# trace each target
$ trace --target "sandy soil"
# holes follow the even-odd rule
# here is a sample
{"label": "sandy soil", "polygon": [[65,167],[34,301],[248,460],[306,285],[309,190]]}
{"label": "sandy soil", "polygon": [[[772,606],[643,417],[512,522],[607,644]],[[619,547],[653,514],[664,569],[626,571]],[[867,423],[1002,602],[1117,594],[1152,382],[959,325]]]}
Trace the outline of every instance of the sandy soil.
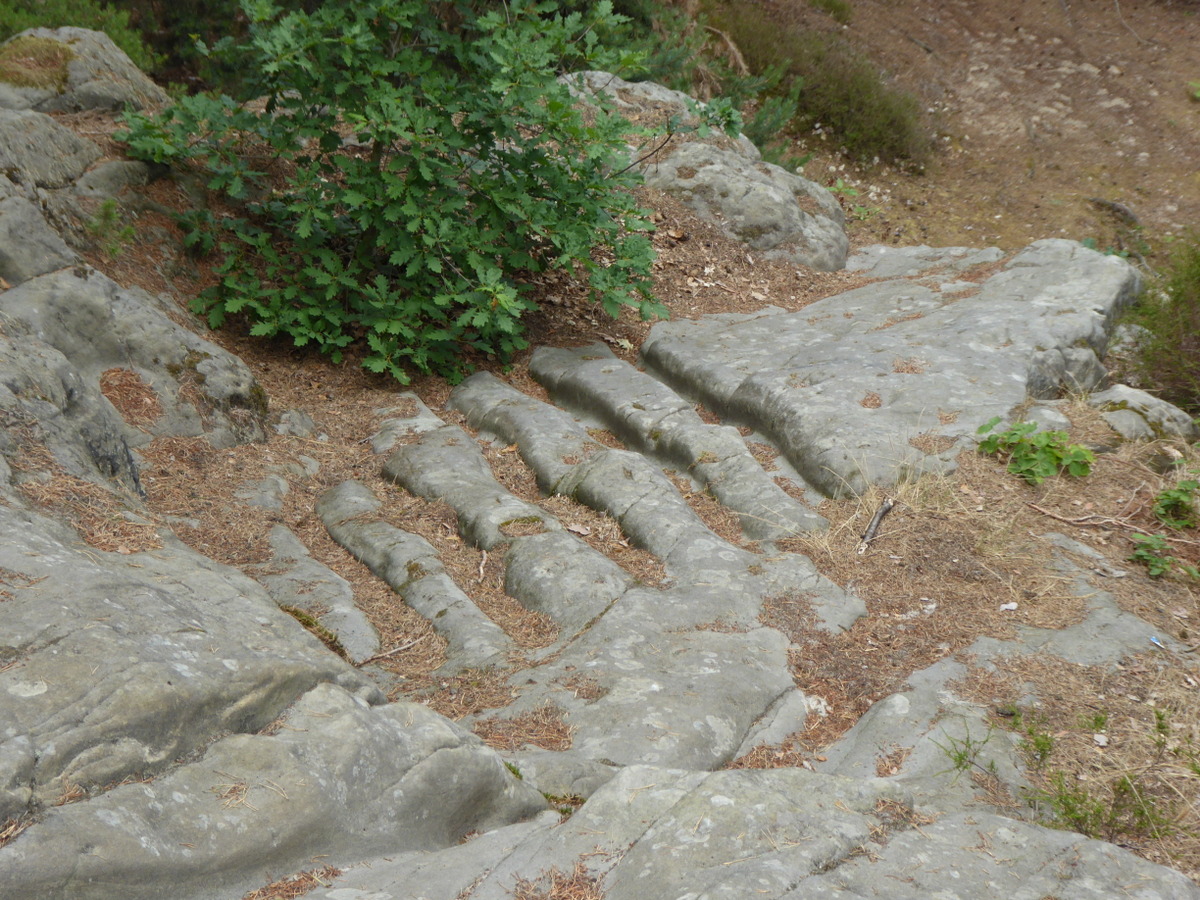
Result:
{"label": "sandy soil", "polygon": [[[939,153],[923,175],[906,175],[884,167],[849,167],[823,153],[804,173],[830,184],[839,176],[862,191],[851,203],[878,210],[853,228],[856,241],[940,246],[994,244],[1011,251],[1043,236],[1096,240],[1099,249],[1139,250],[1137,238],[1108,203],[1120,204],[1136,217],[1149,251],[1158,252],[1175,237],[1200,224],[1200,103],[1193,99],[1188,84],[1200,78],[1200,4],[1190,0],[917,0],[855,0],[846,36],[869,52],[899,83],[922,98],[938,133]],[[822,28],[839,27],[800,0],[773,0],[779,15],[796,16]]]}

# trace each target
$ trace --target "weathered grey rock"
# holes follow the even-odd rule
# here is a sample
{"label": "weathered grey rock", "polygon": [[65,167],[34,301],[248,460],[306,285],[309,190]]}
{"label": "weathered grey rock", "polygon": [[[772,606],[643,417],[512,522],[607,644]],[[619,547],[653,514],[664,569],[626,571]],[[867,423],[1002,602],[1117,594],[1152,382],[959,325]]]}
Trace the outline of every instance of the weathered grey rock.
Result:
{"label": "weathered grey rock", "polygon": [[[511,836],[501,842],[500,833],[483,850],[489,865],[469,896],[474,900],[508,899],[518,878],[535,882],[552,868],[569,875],[577,863],[600,882],[607,900],[644,900],[648,897],[778,897],[807,874],[838,868],[870,843],[872,832],[884,833],[896,826],[879,811],[880,800],[905,808],[905,793],[881,780],[854,781],[793,769],[699,773],[632,765],[620,772],[594,794],[577,812],[556,828],[511,829]],[[371,863],[371,869],[353,869],[336,880],[334,886],[311,894],[318,900],[411,900],[425,896],[414,883],[414,877],[440,884],[448,867],[462,864],[463,853],[453,852]]]}
{"label": "weathered grey rock", "polygon": [[49,227],[41,213],[33,204],[21,197],[10,197],[0,201],[0,277],[12,287],[31,278],[74,264],[78,258],[57,233]]}
{"label": "weathered grey rock", "polygon": [[[836,631],[847,628],[866,611],[862,601],[825,580],[802,557],[786,556],[767,561],[727,543],[708,530],[657,468],[637,454],[606,448],[590,438],[579,423],[565,412],[517,392],[489,375],[473,376],[451,395],[452,405],[466,413],[469,423],[518,447],[523,459],[534,471],[544,491],[565,494],[617,518],[630,538],[660,556],[690,598],[687,620],[694,625],[719,619],[742,624],[756,624],[763,596],[794,593],[812,602],[818,627]],[[544,600],[534,596],[531,589],[545,583],[546,579],[520,577],[512,583],[525,605],[559,615],[552,610],[561,609],[570,621],[577,591],[592,598],[582,605],[594,609],[603,594],[577,584],[568,592],[547,591]],[[547,541],[542,545],[547,554],[546,571],[570,572],[577,564],[573,553],[561,557],[554,549],[567,542]],[[601,400],[583,400],[582,405],[604,406]],[[518,551],[517,560],[528,559]]]}
{"label": "weathered grey rock", "polygon": [[638,453],[607,448],[577,465],[558,485],[558,492],[593,508],[606,512],[620,523],[623,531],[633,541],[680,571],[686,570],[681,561],[699,561],[714,552],[724,553],[724,561],[731,561],[745,554],[714,535],[701,520],[659,469]]}
{"label": "weathered grey rock", "polygon": [[1180,873],[1155,865],[1113,845],[1065,831],[1053,830],[993,814],[972,812],[947,815],[930,824],[895,834],[884,845],[824,873],[815,874],[803,879],[779,900],[927,900],[1003,900],[1053,897],[1062,900],[1096,900],[1123,895],[1140,900],[1196,900],[1200,890]]}
{"label": "weathered grey rock", "polygon": [[527,608],[550,615],[567,636],[574,636],[608,609],[634,584],[634,579],[619,566],[578,539],[564,532],[549,532],[515,539],[505,557],[505,591]]}
{"label": "weathered grey rock", "polygon": [[154,781],[118,787],[99,798],[54,809],[18,839],[0,851],[0,881],[17,896],[62,900],[100,900],[104,898],[202,898],[237,896],[284,873],[310,866],[314,857],[341,865],[371,856],[452,847],[469,831],[490,829],[534,816],[547,805],[541,795],[514,777],[495,753],[447,720],[416,704],[401,703],[373,709],[336,686],[322,685],[302,696],[289,711],[277,735],[232,735],[207,748],[202,758]]}
{"label": "weathered grey rock", "polygon": [[370,490],[357,482],[345,482],[322,495],[317,504],[317,513],[333,539],[352,553],[398,593],[408,605],[430,621],[435,630],[448,641],[446,673],[465,668],[481,668],[501,663],[513,648],[509,637],[470,600],[447,575],[435,549],[424,539],[396,528],[373,516],[381,504]]}
{"label": "weathered grey rock", "polygon": [[1118,384],[1104,391],[1093,393],[1087,399],[1088,404],[1101,410],[1105,419],[1113,429],[1127,439],[1151,439],[1178,438],[1188,441],[1194,441],[1200,437],[1200,430],[1191,416],[1172,404],[1141,390]]}
{"label": "weathered grey rock", "polygon": [[[0,334],[0,407],[6,427],[16,429],[12,435],[0,431],[0,454],[10,456],[19,452],[26,441],[37,441],[49,451],[55,464],[68,474],[93,482],[106,484],[112,478],[126,490],[138,495],[142,491],[138,469],[125,437],[127,427],[110,404],[103,398],[95,382],[84,378],[61,352],[32,337]],[[36,472],[26,472],[25,477],[39,477]],[[5,483],[11,479],[11,472],[5,471]]]}
{"label": "weathered grey rock", "polygon": [[504,528],[534,526],[553,531],[561,527],[556,519],[537,507],[514,496],[498,484],[475,442],[458,426],[446,426],[439,429],[422,433],[418,439],[397,449],[389,458],[383,469],[383,475],[420,497],[443,499],[454,507],[459,516],[460,528],[465,538],[487,551],[509,539]]}
{"label": "weathered grey rock", "polygon": [[467,379],[452,392],[449,406],[463,412],[472,427],[498,436],[519,448],[522,457],[535,473],[539,487],[546,494],[555,493],[559,482],[581,461],[604,449],[602,445],[590,437],[582,425],[566,412],[521,393],[488,373],[479,373]]}
{"label": "weathered grey rock", "polygon": [[[611,73],[597,71],[585,71],[562,76],[561,80],[570,85],[577,96],[588,100],[600,94],[618,111],[626,116],[644,120],[647,115],[662,124],[672,117],[678,117],[680,122],[689,125],[694,124],[697,118],[692,108],[703,104],[686,94],[649,81],[629,82]],[[736,148],[739,154],[752,161],[761,160],[761,154],[755,145],[743,134],[733,138],[717,132],[704,139],[718,146]]]}
{"label": "weathered grey rock", "polygon": [[973,442],[976,428],[992,416],[1004,417],[1025,399],[1090,385],[1103,371],[1098,366],[1115,313],[1132,300],[1140,280],[1130,265],[1068,241],[1037,241],[983,281],[975,294],[942,294],[937,277],[883,281],[817,302],[794,314],[771,309],[756,314],[719,316],[656,325],[641,352],[647,368],[683,394],[701,399],[708,408],[768,435],[809,483],[828,495],[856,492],[873,483],[886,485],[927,472],[952,472],[958,451]]}
{"label": "weathered grey rock", "polygon": [[828,523],[820,514],[789,496],[763,469],[749,451],[735,428],[705,424],[692,406],[670,388],[612,355],[603,344],[574,349],[538,348],[530,360],[530,372],[560,402],[597,418],[628,446],[661,459],[701,482],[721,504],[738,513],[743,533],[755,540],[777,539],[822,528]]}
{"label": "weathered grey rock", "polygon": [[[371,437],[372,450],[377,454],[387,453],[402,439],[442,427],[446,424],[432,412],[417,395],[411,392],[403,392],[398,395],[408,406],[376,411],[386,416],[381,424],[379,431]],[[411,415],[401,414],[412,411]]]}
{"label": "weathered grey rock", "polygon": [[[844,266],[849,246],[844,225],[844,214],[836,198],[822,186],[761,160],[761,154],[743,134],[735,141],[718,132],[703,138],[676,139],[639,165],[647,185],[679,198],[716,223],[729,235],[771,258],[785,259],[821,270],[837,270]],[[605,96],[618,111],[642,123],[665,122],[674,116],[683,122],[695,121],[691,97],[650,82],[631,83],[605,72],[582,72],[562,77],[582,99]],[[648,154],[645,147],[630,149],[633,162]]]}
{"label": "weathered grey rock", "polygon": [[823,699],[806,696],[800,689],[782,694],[747,732],[741,744],[735,752],[735,758],[745,755],[757,747],[780,745],[786,740],[804,729],[810,710],[815,706],[814,701],[824,705]]}
{"label": "weathered grey rock", "polygon": [[82,544],[72,530],[14,506],[0,506],[0,567],[5,573],[4,629],[0,633],[0,660],[12,664],[0,673],[0,756],[19,763],[6,771],[0,820],[49,805],[75,785],[93,793],[126,779],[167,771],[176,759],[204,748],[218,733],[256,731],[274,719],[301,694],[322,682],[336,682],[379,703],[382,695],[272,603],[254,582],[175,543],[156,551],[124,555],[98,552]]}
{"label": "weathered grey rock", "polygon": [[73,27],[51,28],[32,28],[17,34],[6,43],[32,38],[55,41],[65,46],[69,53],[58,87],[35,87],[7,84],[0,96],[0,104],[16,109],[32,108],[41,112],[74,111],[94,109],[114,110],[128,106],[138,109],[162,106],[170,103],[170,97],[132,63],[126,54],[103,32]]}
{"label": "weathered grey rock", "polygon": [[158,301],[139,289],[124,289],[93,269],[59,271],[34,278],[0,295],[0,311],[11,334],[33,337],[63,353],[84,380],[97,381],[104,371],[114,368],[131,368],[155,392],[164,413],[155,423],[125,430],[125,438],[135,447],[156,434],[191,435],[206,434],[213,445],[222,446],[265,438],[266,396],[242,360],[173,322],[161,309]]}
{"label": "weathered grey rock", "polygon": [[593,760],[575,751],[551,751],[535,749],[502,754],[515,765],[523,780],[530,784],[549,799],[558,798],[560,802],[573,798],[589,798],[618,772],[617,767]]}
{"label": "weathered grey rock", "polygon": [[352,661],[359,662],[380,652],[380,637],[363,612],[356,607],[350,584],[326,566],[314,559],[292,531],[282,524],[271,528],[270,539],[273,557],[266,567],[266,574],[255,577],[278,605],[295,607],[309,612],[325,609],[317,618],[321,625],[333,632]]}
{"label": "weathered grey rock", "polygon": [[662,160],[644,166],[645,184],[685,201],[704,217],[714,220],[730,236],[773,259],[783,259],[826,272],[843,268],[849,249],[841,207],[827,189],[773,164],[748,160],[739,154],[693,141],[679,147]]}
{"label": "weathered grey rock", "polygon": [[101,155],[100,149],[93,143],[77,136],[71,131],[55,122],[50,116],[28,110],[12,110],[0,108],[0,170],[12,181],[24,187],[58,188],[74,181]]}
{"label": "weathered grey rock", "polygon": [[[888,279],[923,275],[941,278],[953,276],[976,267],[1000,261],[1006,255],[998,248],[984,248],[954,247],[932,248],[924,245],[912,247],[894,247],[887,245],[871,245],[858,250],[846,260],[846,271],[881,279]],[[970,284],[969,282],[948,282],[940,286],[944,293],[948,287]]]}
{"label": "weathered grey rock", "polygon": [[150,180],[150,167],[143,162],[127,160],[110,160],[99,165],[87,172],[75,181],[73,188],[80,198],[99,201],[119,196],[127,188],[145,186]]}

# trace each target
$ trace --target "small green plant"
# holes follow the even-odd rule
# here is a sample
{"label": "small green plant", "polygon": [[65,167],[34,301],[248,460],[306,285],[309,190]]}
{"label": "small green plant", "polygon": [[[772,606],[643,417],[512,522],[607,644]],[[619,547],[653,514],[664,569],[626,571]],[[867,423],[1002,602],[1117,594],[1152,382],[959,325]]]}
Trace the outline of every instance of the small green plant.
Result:
{"label": "small green plant", "polygon": [[1055,744],[1053,736],[1048,732],[1032,725],[1027,730],[1027,737],[1021,741],[1021,745],[1038,768],[1045,765],[1053,751]]}
{"label": "small green plant", "polygon": [[1200,81],[1192,81],[1188,83],[1188,89],[1191,100],[1200,101]]}
{"label": "small green plant", "polygon": [[836,196],[852,198],[859,195],[859,191],[847,183],[839,176],[833,185],[829,185],[828,190]]}
{"label": "small green plant", "polygon": [[746,119],[743,132],[760,150],[764,161],[778,165],[793,173],[797,173],[813,158],[811,153],[800,158],[788,152],[786,136],[790,124],[797,114],[800,96],[803,88],[803,78],[792,78],[788,89],[781,93],[762,96],[756,111]]}
{"label": "small green plant", "polygon": [[509,761],[505,761],[504,765],[517,780],[523,781],[523,775],[519,768],[513,763]]}
{"label": "small green plant", "polygon": [[989,455],[999,455],[1008,459],[1008,471],[1025,479],[1029,484],[1038,485],[1048,478],[1063,472],[1079,478],[1088,475],[1095,457],[1092,451],[1080,445],[1070,444],[1066,433],[1055,431],[1039,431],[1036,422],[1016,423],[1003,431],[993,432],[1002,419],[995,416],[978,428],[977,434],[988,435],[979,445],[979,452]]}
{"label": "small green plant", "polygon": [[1200,481],[1192,479],[1178,481],[1175,487],[1162,490],[1156,495],[1152,508],[1153,515],[1164,525],[1173,529],[1193,528],[1197,526],[1196,492],[1200,485]]}
{"label": "small green plant", "polygon": [[133,226],[125,223],[119,206],[115,198],[107,198],[100,205],[96,212],[85,224],[85,228],[98,242],[106,254],[113,259],[119,257],[126,245],[133,240],[135,233]]}
{"label": "small green plant", "polygon": [[1079,716],[1079,723],[1080,727],[1095,733],[1103,733],[1106,729],[1108,725],[1109,716],[1107,712],[1101,711],[1089,716]]}
{"label": "small green plant", "polygon": [[1117,248],[1112,246],[1106,247],[1102,252],[1099,248],[1098,242],[1095,238],[1089,237],[1080,241],[1080,244],[1088,249],[1103,253],[1110,256],[1116,256],[1120,258],[1127,259],[1132,255],[1129,250],[1122,248]]}
{"label": "small green plant", "polygon": [[1148,794],[1137,774],[1125,773],[1114,778],[1107,787],[1107,796],[1093,792],[1087,784],[1074,784],[1066,773],[1056,771],[1049,776],[1049,789],[1034,792],[1029,798],[1036,808],[1046,807],[1056,824],[1088,836],[1112,840],[1122,835],[1161,837],[1174,831],[1172,810],[1161,808],[1160,802]]}
{"label": "small green plant", "polygon": [[1161,535],[1134,534],[1132,538],[1135,548],[1129,556],[1130,560],[1146,565],[1149,576],[1153,578],[1163,577],[1175,569],[1192,578],[1200,578],[1200,571],[1195,566],[1181,562],[1169,552],[1170,548],[1166,538]]}
{"label": "small green plant", "polygon": [[940,749],[951,762],[951,770],[961,774],[974,767],[985,774],[995,775],[995,765],[992,761],[986,766],[979,763],[979,755],[992,736],[991,728],[983,739],[975,739],[971,737],[970,730],[966,727],[964,738],[957,738],[943,731],[943,736],[946,740],[945,745],[935,740],[931,742]]}
{"label": "small green plant", "polygon": [[289,615],[324,644],[329,649],[344,659],[349,660],[349,656],[340,641],[336,633],[324,626],[310,613],[298,607],[290,605],[284,605],[279,608]]}

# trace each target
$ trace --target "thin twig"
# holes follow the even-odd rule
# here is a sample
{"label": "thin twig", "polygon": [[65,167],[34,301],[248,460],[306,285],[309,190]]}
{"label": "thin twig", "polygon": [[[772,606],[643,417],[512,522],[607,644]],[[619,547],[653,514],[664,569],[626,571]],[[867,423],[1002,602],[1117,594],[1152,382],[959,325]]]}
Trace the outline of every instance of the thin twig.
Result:
{"label": "thin twig", "polygon": [[881,504],[875,513],[866,530],[862,535],[860,544],[858,545],[857,552],[861,554],[865,553],[869,544],[875,537],[880,524],[885,515],[894,507],[895,501],[890,498],[886,498]]}
{"label": "thin twig", "polygon": [[[1062,522],[1080,527],[1093,527],[1118,526],[1139,533],[1146,534],[1148,529],[1123,519],[1091,514],[1073,519],[1051,512],[1031,502],[1027,505],[1046,516]],[[1200,545],[1199,541],[1190,541],[1185,539],[1163,535],[1164,539],[1170,543],[1186,545]]]}
{"label": "thin twig", "polygon": [[407,642],[388,651],[374,655],[354,664],[357,667],[361,667],[373,662],[384,659],[401,652],[410,649],[425,639],[428,635],[426,634]]}
{"label": "thin twig", "polygon": [[1121,23],[1140,43],[1158,43],[1141,38],[1139,34],[1130,26],[1124,17],[1120,5],[1120,0],[1114,0],[1114,7]]}

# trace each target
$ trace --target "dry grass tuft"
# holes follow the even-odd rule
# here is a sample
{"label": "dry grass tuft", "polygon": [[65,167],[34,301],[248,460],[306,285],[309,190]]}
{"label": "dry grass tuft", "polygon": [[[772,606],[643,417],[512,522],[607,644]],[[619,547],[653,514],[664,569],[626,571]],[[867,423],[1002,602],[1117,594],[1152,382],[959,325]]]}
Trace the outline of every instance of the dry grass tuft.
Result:
{"label": "dry grass tuft", "polygon": [[0,847],[3,847],[13,840],[33,824],[34,820],[31,816],[23,815],[0,822]]}
{"label": "dry grass tuft", "polygon": [[513,900],[604,900],[604,893],[597,878],[591,875],[583,861],[577,861],[571,873],[563,873],[556,866],[532,879],[518,877],[511,892]]}
{"label": "dry grass tuft", "polygon": [[950,450],[957,443],[954,439],[944,435],[931,434],[926,432],[915,436],[909,439],[909,445],[927,454],[933,455]]}
{"label": "dry grass tuft", "polygon": [[29,481],[21,484],[20,491],[32,502],[63,518],[70,523],[89,546],[105,551],[128,554],[161,548],[162,543],[158,535],[158,527],[150,522],[132,520],[126,506],[118,496],[101,486],[59,471],[47,481]]}
{"label": "dry grass tuft", "polygon": [[561,708],[547,701],[532,710],[510,718],[491,717],[475,724],[473,731],[490,746],[498,750],[516,751],[530,745],[549,750],[567,750],[571,748],[573,729],[565,721],[565,713]]}
{"label": "dry grass tuft", "polygon": [[902,358],[898,357],[893,360],[892,367],[893,372],[899,374],[923,374],[929,363],[925,360],[916,357]]}
{"label": "dry grass tuft", "polygon": [[332,880],[341,874],[341,870],[331,866],[324,867],[284,878],[244,895],[242,900],[294,900],[319,887],[330,887]]}
{"label": "dry grass tuft", "polygon": [[879,799],[876,804],[874,811],[876,816],[883,820],[890,828],[903,827],[918,827],[931,824],[936,821],[935,817],[919,813],[911,807],[897,801],[888,799]]}
{"label": "dry grass tuft", "polygon": [[729,508],[719,503],[705,486],[696,490],[689,480],[675,473],[667,472],[668,479],[705,525],[710,530],[728,543],[753,550],[753,545],[746,543],[739,515]]}
{"label": "dry grass tuft", "polygon": [[[973,670],[957,687],[967,698],[989,706],[994,724],[1021,734],[1028,758],[1028,774],[1039,790],[1027,799],[1048,821],[1129,847],[1146,858],[1179,869],[1194,879],[1200,876],[1200,807],[1200,700],[1194,666],[1179,666],[1180,660],[1159,654],[1128,658],[1116,667],[1086,667],[1041,654],[996,660],[998,672]],[[1023,706],[1031,694],[1037,701]]]}
{"label": "dry grass tuft", "polygon": [[149,385],[145,383],[135,371],[127,368],[112,368],[101,373],[99,383],[101,392],[112,404],[128,424],[140,428],[152,425],[162,416],[163,410],[157,395]]}

